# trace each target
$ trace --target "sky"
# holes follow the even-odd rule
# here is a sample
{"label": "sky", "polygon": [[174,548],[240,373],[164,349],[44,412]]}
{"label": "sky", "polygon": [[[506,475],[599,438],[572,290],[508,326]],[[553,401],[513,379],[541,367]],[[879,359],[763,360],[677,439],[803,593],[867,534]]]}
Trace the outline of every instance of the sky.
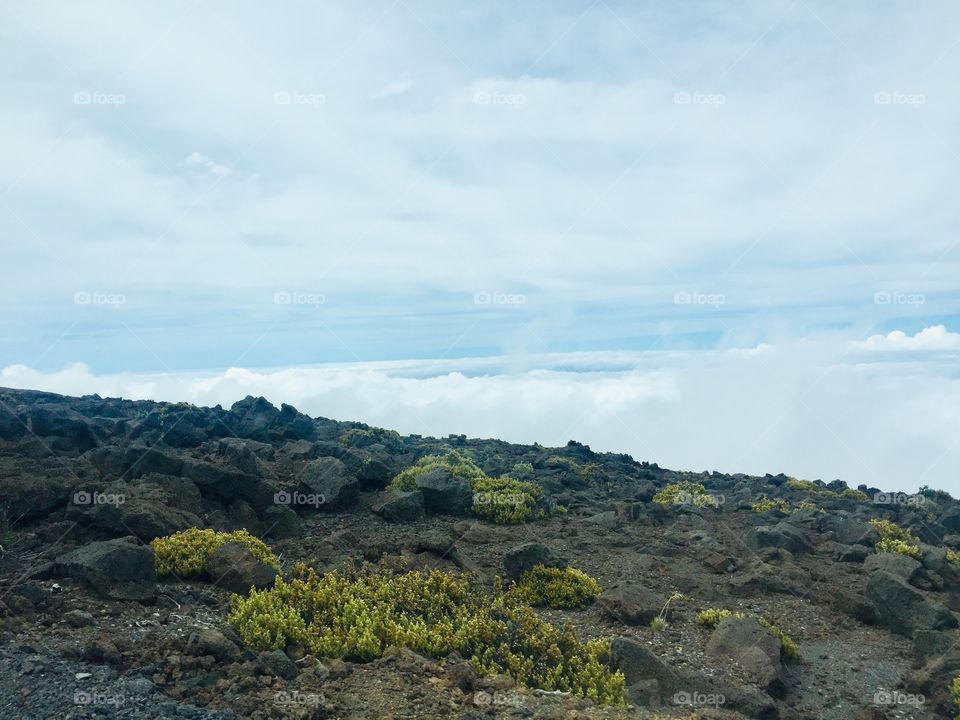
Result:
{"label": "sky", "polygon": [[466,4],[404,1],[264,4],[213,0],[76,4],[0,0],[0,301],[0,385],[228,404],[250,392],[323,416],[365,421],[420,434],[458,433],[559,445],[572,438],[679,469],[788,473],[906,490],[925,483],[960,493],[960,240],[958,236],[960,5],[948,2],[534,2]]}

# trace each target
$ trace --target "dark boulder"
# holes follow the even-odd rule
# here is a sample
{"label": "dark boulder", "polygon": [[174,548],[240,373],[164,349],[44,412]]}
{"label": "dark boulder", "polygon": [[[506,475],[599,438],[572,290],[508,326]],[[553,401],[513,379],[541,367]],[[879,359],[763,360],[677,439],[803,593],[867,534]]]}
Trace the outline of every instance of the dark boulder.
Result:
{"label": "dark boulder", "polygon": [[146,601],[156,596],[156,579],[153,550],[147,545],[140,544],[136,538],[130,536],[122,538],[91,543],[56,559],[49,573],[51,577],[69,577],[83,581],[96,593],[109,599]]}
{"label": "dark boulder", "polygon": [[395,523],[415,521],[425,516],[424,498],[422,491],[402,492],[394,490],[385,490],[372,507],[372,511],[387,521]]}
{"label": "dark boulder", "polygon": [[216,550],[207,558],[203,570],[205,576],[211,583],[235,593],[246,594],[252,588],[263,588],[272,587],[278,574],[277,569],[258,560],[247,547],[240,543],[226,543]]}
{"label": "dark boulder", "polygon": [[956,617],[943,605],[926,597],[922,592],[910,586],[902,579],[882,570],[877,570],[870,575],[867,585],[866,598],[876,607],[881,622],[894,632],[909,636],[916,630],[926,629],[943,630],[957,627],[958,623]]}
{"label": "dark boulder", "polygon": [[461,515],[466,514],[473,505],[473,495],[471,486],[469,481],[459,478],[443,468],[439,468],[416,477],[417,488],[422,492],[426,510],[430,513]]}
{"label": "dark boulder", "polygon": [[330,511],[338,509],[354,502],[358,498],[360,487],[356,476],[352,474],[343,462],[333,457],[322,457],[306,463],[298,475],[299,491],[305,495],[314,497],[317,501],[316,506],[321,509]]}
{"label": "dark boulder", "polygon": [[508,550],[503,556],[503,565],[508,577],[514,579],[538,565],[549,567],[566,568],[566,561],[556,556],[552,550],[543,544],[534,542],[528,542],[516,546]]}

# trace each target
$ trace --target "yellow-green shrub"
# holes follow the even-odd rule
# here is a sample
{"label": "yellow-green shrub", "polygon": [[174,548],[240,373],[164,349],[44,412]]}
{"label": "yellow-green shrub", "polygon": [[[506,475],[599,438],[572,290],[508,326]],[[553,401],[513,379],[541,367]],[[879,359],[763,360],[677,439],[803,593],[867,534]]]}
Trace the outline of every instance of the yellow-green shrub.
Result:
{"label": "yellow-green shrub", "polygon": [[960,552],[950,549],[946,549],[946,558],[948,562],[955,566],[960,567]]}
{"label": "yellow-green shrub", "polygon": [[230,532],[219,532],[209,529],[192,528],[167,536],[154,539],[151,544],[155,554],[155,566],[158,575],[176,574],[181,577],[193,575],[201,571],[208,557],[221,546],[228,543],[240,543],[247,547],[255,557],[266,564],[279,568],[279,561],[267,545],[245,530]]}
{"label": "yellow-green shrub", "polygon": [[874,548],[879,552],[887,552],[905,555],[919,559],[921,557],[920,542],[919,538],[907,530],[886,519],[871,519],[870,524],[877,532],[880,537]]}
{"label": "yellow-green shrub", "polygon": [[712,628],[719,624],[721,620],[727,617],[743,618],[754,617],[760,625],[779,639],[782,652],[791,659],[800,658],[800,649],[796,642],[785,632],[762,617],[750,615],[739,611],[735,612],[727,609],[709,608],[697,613],[696,620],[697,624]]}
{"label": "yellow-green shrub", "polygon": [[788,513],[791,512],[789,505],[785,500],[779,498],[775,499],[771,499],[766,496],[762,496],[750,506],[753,512],[760,513],[775,509]]}
{"label": "yellow-green shrub", "polygon": [[392,480],[391,487],[403,491],[417,490],[417,479],[422,475],[438,469],[445,470],[455,477],[470,483],[473,495],[472,512],[477,516],[499,524],[514,524],[546,517],[550,506],[543,502],[543,489],[537,483],[519,480],[506,475],[499,478],[491,478],[468,457],[456,451],[451,451],[444,455],[429,455],[422,458],[413,466],[402,471]]}
{"label": "yellow-green shrub", "polygon": [[546,606],[557,609],[576,608],[586,607],[600,595],[601,588],[597,581],[581,570],[571,568],[561,569],[537,564],[534,568],[522,574],[518,582],[511,587],[510,594],[517,600],[533,606]]}
{"label": "yellow-green shrub", "polygon": [[839,492],[831,490],[812,481],[790,478],[786,483],[788,487],[815,496],[821,496],[829,498],[845,498],[852,499],[862,502],[868,502],[870,499],[869,495],[858,489],[852,488],[846,488]]}
{"label": "yellow-green shrub", "polygon": [[664,505],[691,504],[697,507],[718,507],[719,503],[716,497],[708,492],[702,484],[687,480],[669,484],[659,491],[653,498],[654,502]]}
{"label": "yellow-green shrub", "polygon": [[955,720],[960,720],[960,676],[954,677],[949,687],[950,696],[954,706],[958,713],[955,717]]}
{"label": "yellow-green shrub", "polygon": [[402,646],[432,657],[442,657],[456,650],[484,674],[508,674],[519,682],[542,689],[569,692],[607,704],[623,704],[624,676],[609,667],[609,643],[601,640],[580,641],[570,626],[560,629],[540,619],[534,610],[511,593],[488,593],[472,585],[466,576],[448,571],[413,572],[395,576],[382,571],[374,573],[349,569],[343,574],[332,572],[321,576],[301,565],[290,583],[278,578],[273,589],[251,592],[248,597],[232,596],[230,619],[246,645],[253,650],[279,649],[292,642],[304,645],[315,655],[365,661],[380,657],[387,647]]}

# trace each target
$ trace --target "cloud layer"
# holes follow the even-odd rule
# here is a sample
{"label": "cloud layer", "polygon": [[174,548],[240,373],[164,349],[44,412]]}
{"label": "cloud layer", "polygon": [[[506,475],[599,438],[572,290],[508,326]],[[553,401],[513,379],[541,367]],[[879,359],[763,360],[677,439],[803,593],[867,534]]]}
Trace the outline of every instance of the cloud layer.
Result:
{"label": "cloud layer", "polygon": [[[265,370],[234,368],[221,373],[95,375],[80,363],[51,374],[16,365],[0,371],[0,385],[46,389],[69,394],[93,393],[228,406],[247,394],[264,395],[276,404],[287,402],[312,415],[359,420],[409,433],[439,436],[455,433],[558,446],[573,438],[600,450],[622,452],[672,468],[756,473],[783,472],[804,478],[841,479],[891,490],[913,490],[925,483],[960,495],[960,443],[960,385],[955,344],[960,335],[932,327],[905,340],[923,345],[903,358],[871,343],[851,342],[835,336],[783,345],[721,351],[559,354],[465,360],[366,363]],[[934,348],[921,339],[932,335],[942,338]]]}

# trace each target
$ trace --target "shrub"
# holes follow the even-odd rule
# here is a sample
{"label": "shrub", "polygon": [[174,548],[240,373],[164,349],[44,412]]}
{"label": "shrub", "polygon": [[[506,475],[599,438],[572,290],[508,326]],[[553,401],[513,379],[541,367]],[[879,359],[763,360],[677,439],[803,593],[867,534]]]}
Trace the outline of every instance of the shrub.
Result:
{"label": "shrub", "polygon": [[261,591],[252,590],[247,597],[232,596],[229,620],[250,650],[273,650],[294,642],[305,645],[314,655],[367,661],[381,656],[387,647],[402,646],[431,657],[444,657],[455,650],[468,659],[481,674],[508,674],[522,684],[588,697],[599,703],[623,705],[624,675],[609,668],[609,643],[601,640],[579,641],[570,625],[560,629],[540,619],[534,610],[511,593],[487,593],[472,585],[466,576],[448,571],[414,572],[394,576],[382,571],[374,573],[348,569],[343,575],[333,572],[321,576],[300,564],[295,578],[288,583],[279,578],[273,588]]}
{"label": "shrub", "polygon": [[719,624],[721,620],[727,617],[745,618],[754,617],[760,625],[779,639],[782,652],[790,659],[796,659],[800,657],[800,650],[798,645],[791,637],[778,627],[761,617],[754,616],[741,612],[735,612],[727,609],[709,608],[700,612],[696,617],[697,624],[712,628]]}
{"label": "shrub", "polygon": [[861,502],[869,502],[871,497],[859,489],[851,488],[846,488],[839,492],[834,491],[820,485],[812,481],[790,478],[787,482],[787,486],[791,488],[805,493],[809,495],[818,496],[829,498],[846,498],[855,500]]}
{"label": "shrub", "polygon": [[946,549],[946,560],[956,567],[960,568],[960,552],[950,549]]}
{"label": "shrub", "polygon": [[168,536],[154,539],[151,544],[155,554],[156,571],[158,575],[176,574],[181,577],[197,574],[201,571],[208,557],[221,546],[228,543],[240,543],[247,547],[258,560],[279,569],[279,561],[267,545],[244,530],[240,530],[228,533],[207,529],[191,528]]}
{"label": "shrub", "polygon": [[908,530],[886,519],[872,519],[869,524],[876,530],[880,537],[874,548],[879,552],[887,552],[905,555],[919,559],[922,553],[919,546],[920,540]]}
{"label": "shrub", "polygon": [[[423,474],[442,468],[454,476],[470,483],[473,494],[472,510],[475,515],[500,524],[513,524],[546,517],[552,508],[545,501],[542,487],[536,483],[521,480],[508,476],[492,479],[468,457],[454,450],[442,456],[434,455],[424,456],[413,466],[399,473],[391,483],[391,487],[404,491],[417,490],[417,479]],[[521,473],[533,468],[528,464],[518,464]]]}
{"label": "shrub", "polygon": [[779,498],[777,499],[771,499],[766,496],[761,496],[756,502],[751,505],[752,512],[760,513],[768,511],[772,509],[776,509],[787,513],[791,512],[789,505],[785,500]]}
{"label": "shrub", "polygon": [[510,593],[516,600],[532,606],[547,606],[555,609],[578,608],[585,607],[595,600],[601,592],[601,588],[597,581],[582,571],[573,568],[561,569],[539,565],[522,574],[518,583],[511,587]]}
{"label": "shrub", "polygon": [[473,497],[472,511],[476,515],[500,524],[516,524],[531,519],[542,519],[547,515],[546,510],[540,505],[544,490],[537,483],[525,482],[505,476],[496,479],[487,477],[481,480],[475,480],[472,485]]}
{"label": "shrub", "polygon": [[398,449],[402,447],[402,439],[397,431],[376,427],[368,428],[350,428],[340,437],[339,442],[349,447],[363,447],[375,444],[382,444],[392,449]]}
{"label": "shrub", "polygon": [[954,706],[958,713],[955,717],[955,720],[960,720],[960,676],[953,677],[953,679],[949,687],[949,692]]}
{"label": "shrub", "polygon": [[653,498],[654,502],[664,505],[691,504],[697,507],[719,507],[719,502],[715,496],[707,492],[706,488],[701,483],[697,483],[687,480],[669,484],[659,491]]}

